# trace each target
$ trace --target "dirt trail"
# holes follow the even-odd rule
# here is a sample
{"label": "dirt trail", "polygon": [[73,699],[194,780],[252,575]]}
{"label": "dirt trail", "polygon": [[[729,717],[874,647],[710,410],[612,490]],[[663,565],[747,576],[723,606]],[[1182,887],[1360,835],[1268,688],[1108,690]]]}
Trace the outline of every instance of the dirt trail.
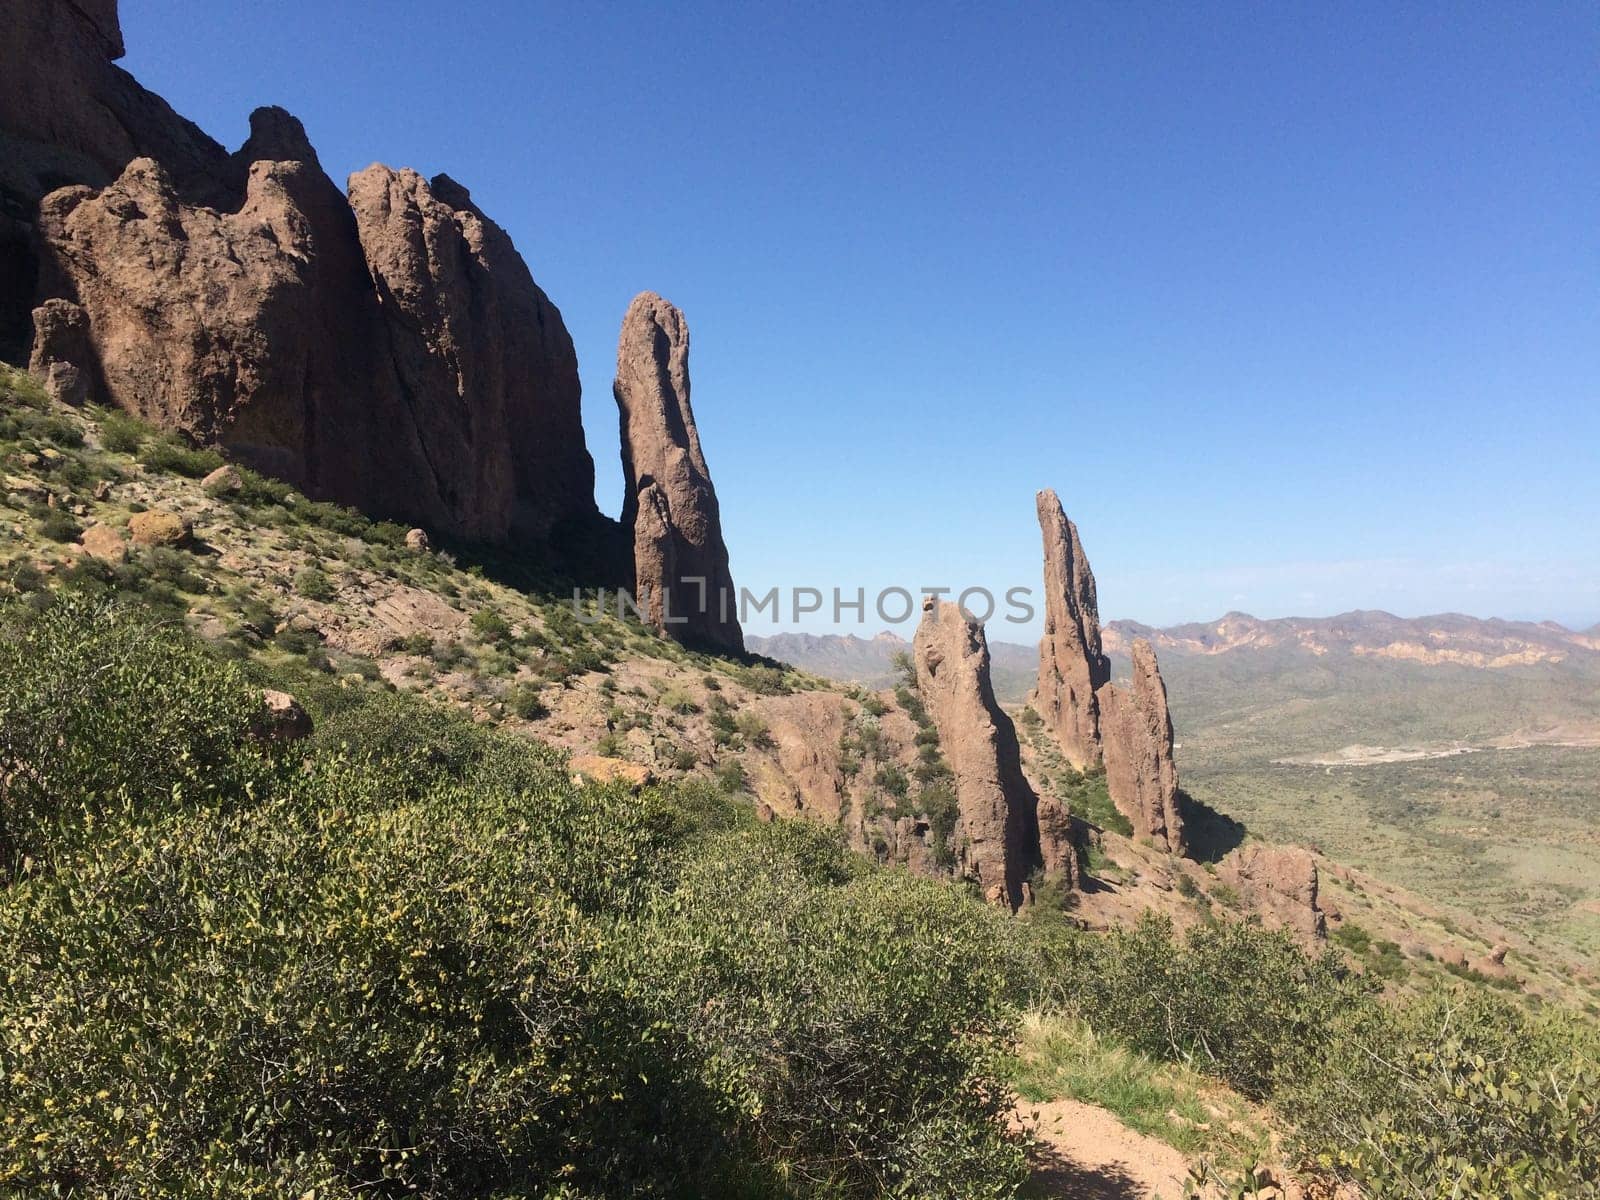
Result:
{"label": "dirt trail", "polygon": [[1051,1200],[1070,1197],[1074,1200],[1181,1200],[1189,1164],[1183,1154],[1166,1144],[1133,1131],[1104,1109],[1072,1100],[1059,1100],[1042,1103],[1020,1103],[1017,1114],[1034,1130],[1038,1145],[1033,1195]]}

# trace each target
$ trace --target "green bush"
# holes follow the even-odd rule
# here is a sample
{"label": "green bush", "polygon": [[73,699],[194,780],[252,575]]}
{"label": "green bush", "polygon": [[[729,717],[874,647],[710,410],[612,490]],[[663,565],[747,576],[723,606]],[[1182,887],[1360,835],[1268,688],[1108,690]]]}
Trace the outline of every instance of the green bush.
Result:
{"label": "green bush", "polygon": [[1354,1181],[1373,1197],[1495,1196],[1525,1200],[1596,1197],[1600,1186],[1592,1167],[1600,1158],[1600,1037],[1593,1026],[1558,1013],[1535,1017],[1519,1004],[1476,987],[1440,986],[1406,1002],[1349,1006],[1281,1072],[1275,1103],[1297,1125],[1297,1145],[1308,1161]]}
{"label": "green bush", "polygon": [[60,543],[69,543],[75,541],[82,534],[82,528],[70,514],[61,509],[47,508],[41,512],[38,526],[40,535],[49,540]]}
{"label": "green bush", "polygon": [[235,669],[185,649],[183,634],[154,624],[129,606],[68,592],[54,599],[42,612],[17,608],[0,613],[0,850],[6,870],[14,871],[24,858],[51,858],[113,814],[132,817],[181,805],[232,803],[264,767],[247,735],[259,707]]}
{"label": "green bush", "polygon": [[173,435],[150,440],[144,444],[140,456],[142,462],[150,469],[193,478],[201,478],[222,465],[224,461],[217,452],[207,449],[190,447]]}
{"label": "green bush", "polygon": [[1067,1002],[1099,1032],[1113,1034],[1149,1056],[1185,1062],[1222,1079],[1246,1096],[1259,1099],[1271,1093],[1276,1067],[1285,1057],[1316,1041],[1319,1031],[1359,988],[1331,951],[1310,959],[1287,933],[1232,921],[1197,927],[1177,938],[1168,919],[1147,915],[1137,926],[1073,945],[1057,968],[1057,982],[1071,999]]}
{"label": "green bush", "polygon": [[1004,917],[955,890],[864,867],[832,835],[800,823],[765,826],[710,788],[573,788],[559,754],[401,695],[313,687],[317,732],[280,759],[264,757],[246,735],[257,697],[241,675],[185,638],[115,606],[72,596],[39,613],[7,612],[0,640],[0,764],[8,845],[51,852],[0,890],[0,1113],[0,1191],[6,1194],[340,1197],[909,1196],[961,1198],[1012,1195],[1024,1172],[995,1064],[1010,1035]]}
{"label": "green bush", "polygon": [[134,454],[152,431],[143,421],[119,409],[109,409],[100,415],[100,440],[104,449],[114,453]]}
{"label": "green bush", "polygon": [[296,573],[293,582],[294,590],[300,595],[308,599],[325,602],[333,599],[337,593],[333,583],[322,570],[314,566],[309,566]]}

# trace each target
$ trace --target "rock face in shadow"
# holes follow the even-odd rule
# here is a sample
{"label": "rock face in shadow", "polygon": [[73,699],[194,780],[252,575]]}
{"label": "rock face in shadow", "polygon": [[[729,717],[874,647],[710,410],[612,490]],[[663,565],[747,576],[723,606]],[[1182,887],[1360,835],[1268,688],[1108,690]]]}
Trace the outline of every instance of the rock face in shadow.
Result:
{"label": "rock face in shadow", "polygon": [[1165,688],[1151,644],[1140,638],[1132,646],[1132,679],[1128,685],[1108,684],[1099,691],[1104,755],[1108,789],[1112,801],[1133,825],[1135,834],[1177,855],[1186,851],[1177,775],[1173,754],[1173,733]]}
{"label": "rock face in shadow", "polygon": [[1109,661],[1102,652],[1095,580],[1075,525],[1068,519],[1054,490],[1046,489],[1036,494],[1036,506],[1044,550],[1045,628],[1041,642],[1038,682],[1032,704],[1056,739],[1066,759],[1081,771],[1099,765],[1102,760],[1099,705],[1096,694],[1110,679]]}
{"label": "rock face in shadow", "polygon": [[1016,909],[1023,903],[1025,878],[1040,859],[1037,800],[1023,775],[1015,728],[995,700],[989,676],[989,654],[983,628],[953,604],[928,597],[912,646],[919,695],[938,732],[941,749],[953,772],[959,813],[952,839],[958,873],[975,881],[989,900]]}
{"label": "rock face in shadow", "polygon": [[1237,890],[1246,905],[1261,915],[1269,926],[1290,928],[1308,939],[1321,939],[1326,935],[1326,918],[1319,905],[1319,876],[1315,858],[1308,850],[1291,846],[1273,846],[1247,842],[1222,860],[1217,866],[1217,877]]}
{"label": "rock face in shadow", "polygon": [[717,501],[690,404],[689,333],[682,312],[658,295],[646,291],[634,298],[625,315],[620,336],[614,394],[619,410],[624,478],[623,528],[633,530],[635,592],[653,625],[681,641],[726,652],[743,652],[744,646]]}

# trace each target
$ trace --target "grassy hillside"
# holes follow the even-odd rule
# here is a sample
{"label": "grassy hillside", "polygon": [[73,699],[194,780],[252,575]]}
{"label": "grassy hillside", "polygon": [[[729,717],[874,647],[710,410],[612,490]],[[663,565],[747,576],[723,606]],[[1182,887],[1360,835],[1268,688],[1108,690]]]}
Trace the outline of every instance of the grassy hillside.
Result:
{"label": "grassy hillside", "polygon": [[[9,372],[0,376],[7,541],[0,598],[0,1194],[74,1197],[554,1198],[656,1196],[765,1198],[1011,1197],[1027,1186],[1029,1143],[1012,1119],[1013,1096],[1090,1098],[1239,1176],[1263,1148],[1302,1176],[1359,1180],[1371,1195],[1594,1196],[1600,1141],[1599,1043],[1588,1019],[1448,976],[1399,995],[1339,948],[1317,953],[1211,906],[1186,933],[1155,917],[1099,935],[1080,930],[1065,896],[1011,919],[956,885],[918,878],[847,851],[835,828],[760,817],[738,781],[694,752],[653,785],[577,783],[563,747],[532,735],[531,705],[568,694],[608,698],[670,763],[702,734],[683,698],[618,684],[646,661],[691,670],[714,696],[821,686],[766,665],[692,656],[623,621],[585,625],[548,598],[442,556],[408,553],[396,531],[250,476],[230,499],[200,498],[195,482],[216,460],[105,415],[59,412]],[[201,540],[98,560],[67,550],[85,524],[186,505],[204,516]],[[401,599],[434,614],[449,637],[395,647],[363,640]],[[314,718],[311,736],[277,741],[263,722],[262,687],[292,691]],[[707,716],[722,751],[763,734],[728,708]],[[1207,1103],[1242,1123],[1227,1134],[1191,1128]],[[583,749],[583,727],[543,725]],[[292,588],[293,612],[259,610]]]}

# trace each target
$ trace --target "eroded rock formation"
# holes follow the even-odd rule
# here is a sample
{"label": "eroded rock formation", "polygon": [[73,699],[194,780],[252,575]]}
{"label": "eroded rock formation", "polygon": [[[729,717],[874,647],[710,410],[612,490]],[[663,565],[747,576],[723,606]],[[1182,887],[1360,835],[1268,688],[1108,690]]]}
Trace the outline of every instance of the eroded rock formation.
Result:
{"label": "eroded rock formation", "polygon": [[614,393],[619,409],[624,477],[623,528],[633,530],[635,595],[648,604],[650,622],[679,640],[725,651],[743,651],[743,641],[717,501],[690,404],[689,333],[682,312],[655,293],[645,292],[634,298],[625,315],[620,336]]}
{"label": "eroded rock formation", "polygon": [[[257,109],[246,144],[231,155],[111,63],[122,51],[115,0],[9,0],[0,70],[0,352],[15,360],[33,340],[41,379],[66,398],[89,391],[321,496],[470,540],[534,547],[610,544],[613,530],[593,506],[593,463],[583,442],[575,352],[559,312],[537,285],[510,240],[452,180],[374,166],[352,178],[349,198],[326,177],[299,121],[280,108]],[[78,304],[86,322],[87,363],[44,346],[27,317],[40,299]],[[55,331],[71,313],[45,305]]]}
{"label": "eroded rock formation", "polygon": [[1102,652],[1095,581],[1075,525],[1067,518],[1055,491],[1046,488],[1035,496],[1044,549],[1045,627],[1040,646],[1040,667],[1033,705],[1057,740],[1065,757],[1079,770],[1096,766],[1102,761],[1099,704],[1095,693],[1110,680],[1109,662]]}
{"label": "eroded rock formation", "polygon": [[1040,859],[1037,799],[1023,775],[1015,728],[995,700],[989,676],[989,654],[983,627],[955,605],[929,596],[913,642],[913,654],[919,695],[938,732],[941,749],[954,775],[958,814],[952,841],[959,873],[975,880],[987,898],[1016,909],[1023,903],[1025,878]]}
{"label": "eroded rock formation", "polygon": [[96,359],[89,338],[88,317],[78,305],[59,299],[51,299],[33,310],[34,336],[28,371],[40,381],[49,396],[64,403],[79,405],[97,396],[95,363]]}
{"label": "eroded rock formation", "polygon": [[440,499],[455,511],[454,527],[490,540],[540,541],[557,522],[593,514],[593,463],[584,444],[576,354],[559,312],[535,282],[508,235],[474,205],[467,190],[443,174],[427,182],[414,172],[375,165],[351,177],[348,195],[382,313],[393,367]]}
{"label": "eroded rock formation", "polygon": [[1262,916],[1269,926],[1287,927],[1308,938],[1322,939],[1326,932],[1326,919],[1318,903],[1319,881],[1316,860],[1310,852],[1300,847],[1265,845],[1251,842],[1239,847],[1218,864],[1216,877],[1236,889],[1245,905]]}
{"label": "eroded rock formation", "polygon": [[1132,646],[1132,679],[1128,685],[1106,684],[1098,694],[1107,786],[1113,803],[1133,824],[1135,836],[1145,838],[1177,855],[1186,850],[1173,751],[1173,730],[1168,709],[1166,691],[1151,643],[1139,638]]}

